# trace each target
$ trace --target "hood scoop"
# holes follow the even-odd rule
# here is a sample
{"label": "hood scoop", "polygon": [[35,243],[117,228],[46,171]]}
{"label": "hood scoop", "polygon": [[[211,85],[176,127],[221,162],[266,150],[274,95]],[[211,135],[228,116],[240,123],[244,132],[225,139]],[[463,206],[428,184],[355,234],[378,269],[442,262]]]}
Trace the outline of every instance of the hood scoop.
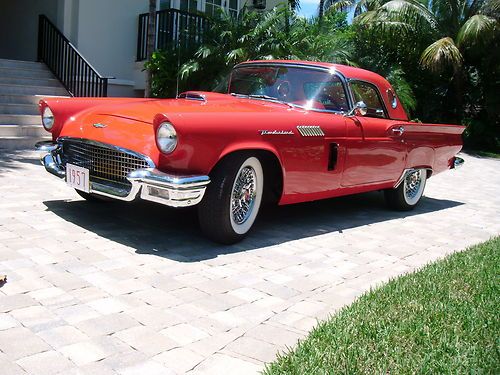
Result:
{"label": "hood scoop", "polygon": [[206,97],[204,94],[197,92],[189,91],[179,94],[178,97],[179,99],[183,99],[201,101],[206,101]]}

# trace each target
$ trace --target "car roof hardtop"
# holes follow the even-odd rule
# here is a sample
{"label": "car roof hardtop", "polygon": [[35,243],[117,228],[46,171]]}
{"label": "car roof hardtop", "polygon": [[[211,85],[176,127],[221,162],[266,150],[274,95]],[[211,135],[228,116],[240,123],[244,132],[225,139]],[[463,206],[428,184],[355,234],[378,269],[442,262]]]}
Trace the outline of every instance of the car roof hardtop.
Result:
{"label": "car roof hardtop", "polygon": [[333,68],[339,72],[345,77],[349,79],[357,79],[364,80],[375,83],[383,83],[379,81],[381,80],[386,81],[383,77],[376,73],[363,69],[345,65],[321,62],[310,61],[294,60],[254,60],[250,61],[243,62],[237,65],[238,66],[253,64],[286,64],[290,65],[291,64],[325,68],[329,69]]}

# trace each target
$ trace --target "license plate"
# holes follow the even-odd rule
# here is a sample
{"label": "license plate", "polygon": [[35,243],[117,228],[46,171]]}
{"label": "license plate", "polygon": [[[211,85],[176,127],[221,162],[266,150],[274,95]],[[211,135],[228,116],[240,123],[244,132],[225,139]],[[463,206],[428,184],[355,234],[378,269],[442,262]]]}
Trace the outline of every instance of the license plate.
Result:
{"label": "license plate", "polygon": [[72,164],[66,163],[66,179],[67,185],[74,188],[88,193],[90,189],[89,188],[89,170]]}

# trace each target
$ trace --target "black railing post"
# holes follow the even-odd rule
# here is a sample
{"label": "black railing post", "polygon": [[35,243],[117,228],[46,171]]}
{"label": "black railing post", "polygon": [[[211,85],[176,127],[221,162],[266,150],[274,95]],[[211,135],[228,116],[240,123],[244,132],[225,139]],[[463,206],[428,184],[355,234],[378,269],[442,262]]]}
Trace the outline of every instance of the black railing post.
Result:
{"label": "black railing post", "polygon": [[38,36],[37,55],[37,60],[39,63],[42,59],[41,53],[42,53],[43,33],[43,20],[42,15],[39,15],[38,20]]}
{"label": "black railing post", "polygon": [[[204,40],[203,35],[206,31],[208,27],[208,19],[200,14],[195,14],[175,9],[168,9],[157,11],[157,37],[155,44],[157,49],[161,49],[176,50],[180,45],[191,48],[199,46]],[[147,59],[146,51],[148,14],[149,13],[139,14],[137,45],[137,61],[143,61]]]}
{"label": "black railing post", "polygon": [[45,63],[66,89],[73,96],[107,96],[108,77],[101,76],[96,70],[79,52],[73,45],[44,14],[39,16],[38,40],[37,53],[38,57],[38,61]]}

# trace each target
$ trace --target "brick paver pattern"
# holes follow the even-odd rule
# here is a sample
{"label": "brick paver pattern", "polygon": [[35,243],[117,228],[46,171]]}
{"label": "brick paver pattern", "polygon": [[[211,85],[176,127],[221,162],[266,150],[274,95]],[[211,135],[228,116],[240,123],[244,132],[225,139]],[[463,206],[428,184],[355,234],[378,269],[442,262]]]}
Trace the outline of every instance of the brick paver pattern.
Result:
{"label": "brick paver pattern", "polygon": [[415,211],[405,213],[386,210],[381,192],[271,209],[263,212],[249,238],[236,246],[224,247],[209,242],[200,234],[195,209],[177,210],[143,202],[129,204],[119,202],[87,203],[62,182],[47,174],[39,163],[37,154],[30,152],[10,154],[3,152],[0,157],[0,274],[6,274],[9,282],[0,288],[0,368],[2,374],[253,374],[263,369],[264,364],[305,336],[314,325],[374,286],[500,233],[500,161],[463,155],[466,162],[463,168],[438,175],[428,181],[423,201]]}

